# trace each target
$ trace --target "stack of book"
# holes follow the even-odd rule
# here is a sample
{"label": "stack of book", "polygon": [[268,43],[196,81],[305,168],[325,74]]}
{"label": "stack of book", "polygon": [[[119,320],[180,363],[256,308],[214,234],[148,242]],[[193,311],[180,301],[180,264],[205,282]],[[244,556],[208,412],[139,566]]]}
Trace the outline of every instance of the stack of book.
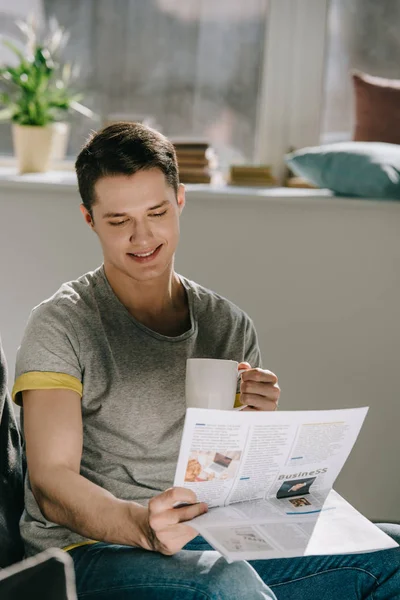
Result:
{"label": "stack of book", "polygon": [[309,182],[305,179],[301,177],[297,176],[293,176],[286,179],[285,184],[286,187],[297,188],[317,189],[317,186],[314,185]]}
{"label": "stack of book", "polygon": [[273,176],[270,167],[267,165],[232,165],[230,168],[229,184],[247,187],[248,186],[257,186],[264,187],[277,185],[277,181]]}
{"label": "stack of book", "polygon": [[213,150],[206,141],[173,140],[174,147],[176,152],[179,170],[179,178],[182,183],[210,183],[211,179],[211,173],[215,166],[215,154]]}

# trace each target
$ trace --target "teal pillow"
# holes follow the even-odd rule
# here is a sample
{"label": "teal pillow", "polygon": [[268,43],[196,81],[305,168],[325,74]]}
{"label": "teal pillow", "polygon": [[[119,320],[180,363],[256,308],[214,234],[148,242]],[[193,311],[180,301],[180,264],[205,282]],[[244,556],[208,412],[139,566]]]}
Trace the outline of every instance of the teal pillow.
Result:
{"label": "teal pillow", "polygon": [[320,146],[304,148],[286,155],[285,160],[294,173],[306,179],[317,187],[331,189],[336,195],[370,198],[400,199],[400,145],[377,142],[344,142]]}

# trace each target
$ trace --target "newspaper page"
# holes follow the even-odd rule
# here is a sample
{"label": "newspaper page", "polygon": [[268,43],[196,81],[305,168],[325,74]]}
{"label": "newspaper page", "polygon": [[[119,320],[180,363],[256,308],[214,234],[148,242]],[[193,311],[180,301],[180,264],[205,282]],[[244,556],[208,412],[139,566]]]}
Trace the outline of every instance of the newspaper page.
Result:
{"label": "newspaper page", "polygon": [[195,492],[199,501],[206,502],[211,510],[206,514],[190,522],[193,527],[230,561],[234,560],[267,558],[368,551],[397,546],[394,541],[366,519],[331,489],[357,438],[368,408],[340,410],[281,412],[243,412],[202,409],[188,409],[185,422],[174,485],[190,488]]}
{"label": "newspaper page", "polygon": [[271,513],[267,501],[254,501],[238,503],[228,507],[212,509],[207,513],[191,521],[190,525],[230,562],[237,560],[256,560],[260,559],[367,552],[397,547],[397,543],[362,515],[338,494],[331,490],[320,512],[309,515],[301,514],[287,518]]}

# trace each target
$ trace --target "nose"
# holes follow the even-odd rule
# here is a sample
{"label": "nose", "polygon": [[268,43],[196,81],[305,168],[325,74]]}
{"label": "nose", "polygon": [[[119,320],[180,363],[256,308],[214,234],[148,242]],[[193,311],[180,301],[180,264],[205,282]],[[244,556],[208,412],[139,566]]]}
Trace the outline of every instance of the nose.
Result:
{"label": "nose", "polygon": [[134,242],[136,244],[140,244],[147,245],[148,241],[153,239],[154,236],[149,223],[147,219],[141,220],[134,220],[132,226],[130,237],[130,242]]}

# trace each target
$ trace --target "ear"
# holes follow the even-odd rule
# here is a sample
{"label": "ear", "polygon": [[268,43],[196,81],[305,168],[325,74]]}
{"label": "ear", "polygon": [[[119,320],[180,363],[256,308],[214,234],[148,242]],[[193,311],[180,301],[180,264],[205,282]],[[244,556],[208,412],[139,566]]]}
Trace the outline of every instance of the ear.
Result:
{"label": "ear", "polygon": [[94,224],[93,219],[91,215],[87,209],[82,203],[80,206],[80,210],[83,216],[85,221],[89,226],[92,229],[94,229]]}
{"label": "ear", "polygon": [[181,214],[185,205],[186,200],[185,199],[185,187],[183,184],[179,184],[177,194],[177,201],[179,210],[179,214]]}

